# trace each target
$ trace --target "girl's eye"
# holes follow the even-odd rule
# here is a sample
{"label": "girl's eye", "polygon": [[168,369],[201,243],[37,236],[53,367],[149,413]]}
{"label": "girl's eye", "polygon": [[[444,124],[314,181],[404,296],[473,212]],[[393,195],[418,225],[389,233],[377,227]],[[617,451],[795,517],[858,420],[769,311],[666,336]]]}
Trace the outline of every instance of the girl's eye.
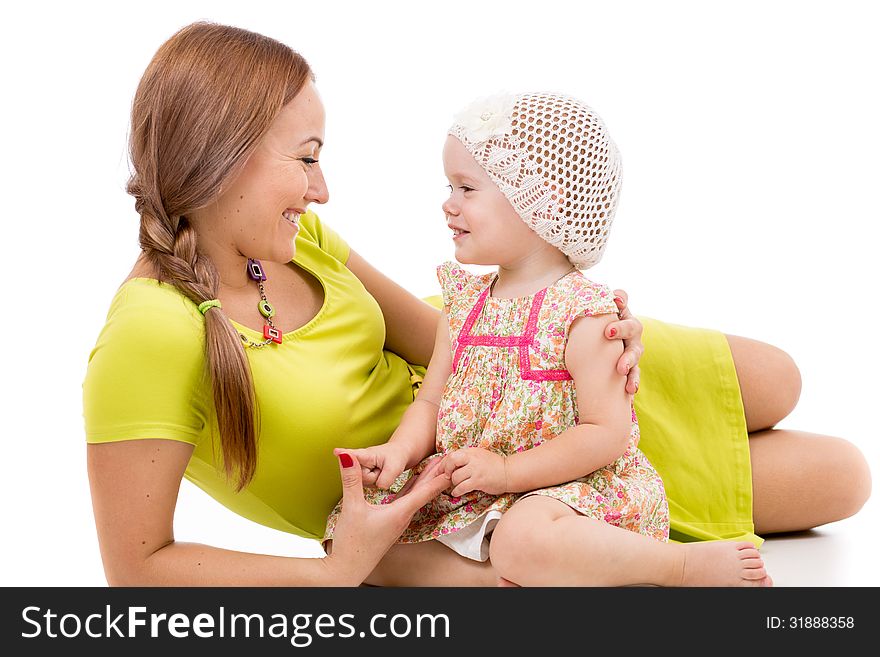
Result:
{"label": "girl's eye", "polygon": [[474,189],[467,186],[461,186],[460,189],[462,189],[463,192],[474,191],[472,190]]}

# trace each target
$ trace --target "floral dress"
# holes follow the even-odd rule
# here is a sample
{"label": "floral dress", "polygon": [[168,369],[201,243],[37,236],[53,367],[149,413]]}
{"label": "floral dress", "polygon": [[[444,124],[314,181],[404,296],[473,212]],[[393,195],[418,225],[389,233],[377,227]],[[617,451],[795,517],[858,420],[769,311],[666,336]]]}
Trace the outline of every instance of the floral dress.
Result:
{"label": "floral dress", "polygon": [[[402,473],[389,490],[367,489],[367,500],[375,504],[389,503],[411,474],[421,472],[431,460],[453,450],[478,447],[507,455],[537,447],[579,423],[574,382],[563,364],[569,328],[577,317],[618,312],[609,289],[573,272],[532,296],[508,299],[490,297],[494,274],[472,275],[451,262],[437,268],[448,314],[453,366],[443,394],[438,415],[436,452],[410,471]],[[485,560],[488,555],[487,535],[504,512],[525,495],[544,495],[561,501],[581,514],[663,541],[668,540],[669,514],[662,480],[639,448],[639,426],[633,410],[629,444],[624,454],[612,463],[578,480],[529,492],[492,495],[476,490],[456,498],[444,492],[419,510],[397,542],[412,543],[438,539],[470,559]],[[325,539],[332,538],[339,505],[328,521]]]}

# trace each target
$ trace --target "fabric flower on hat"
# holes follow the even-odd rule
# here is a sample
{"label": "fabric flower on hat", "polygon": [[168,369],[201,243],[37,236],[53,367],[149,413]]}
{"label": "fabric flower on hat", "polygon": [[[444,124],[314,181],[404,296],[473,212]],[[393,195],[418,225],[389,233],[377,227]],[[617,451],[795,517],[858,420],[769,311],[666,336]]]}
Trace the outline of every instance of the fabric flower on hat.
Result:
{"label": "fabric flower on hat", "polygon": [[454,122],[464,128],[466,136],[470,142],[479,142],[487,140],[491,137],[510,134],[513,128],[511,119],[516,97],[508,94],[500,94],[477,100],[454,117]]}

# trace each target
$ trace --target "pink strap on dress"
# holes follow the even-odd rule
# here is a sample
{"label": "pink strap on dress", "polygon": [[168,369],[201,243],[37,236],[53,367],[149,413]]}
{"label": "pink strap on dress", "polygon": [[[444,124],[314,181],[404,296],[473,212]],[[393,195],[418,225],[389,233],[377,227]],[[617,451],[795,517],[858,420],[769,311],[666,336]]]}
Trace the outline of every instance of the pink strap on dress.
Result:
{"label": "pink strap on dress", "polygon": [[571,380],[571,374],[566,369],[542,370],[532,369],[529,354],[529,349],[534,342],[537,331],[537,321],[547,290],[542,290],[534,296],[526,326],[525,334],[514,336],[473,335],[471,332],[484,307],[491,288],[487,286],[472,309],[459,334],[453,362],[453,371],[457,371],[459,361],[466,346],[517,347],[519,352],[519,366],[521,378],[525,380],[536,380],[540,381],[555,380]]}

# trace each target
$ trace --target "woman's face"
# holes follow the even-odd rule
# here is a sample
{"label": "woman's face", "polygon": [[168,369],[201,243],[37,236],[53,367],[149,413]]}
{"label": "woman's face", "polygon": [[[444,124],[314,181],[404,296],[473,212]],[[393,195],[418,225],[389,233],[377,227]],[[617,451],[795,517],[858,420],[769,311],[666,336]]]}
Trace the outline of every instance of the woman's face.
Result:
{"label": "woman's face", "polygon": [[290,261],[294,254],[299,218],[312,202],[325,203],[330,197],[318,161],[324,138],[325,116],[323,105],[313,84],[309,81],[298,95],[284,107],[237,177],[229,186],[225,186],[215,203],[192,214],[193,222],[199,236],[200,247],[209,252],[219,249],[225,253],[281,263]]}
{"label": "woman's face", "polygon": [[448,136],[443,151],[444,170],[451,190],[450,195],[442,206],[448,226],[452,229],[456,259],[462,263],[486,265],[510,265],[537,249],[543,249],[546,243],[532,231],[518,215],[506,197],[459,140],[452,136]]}

